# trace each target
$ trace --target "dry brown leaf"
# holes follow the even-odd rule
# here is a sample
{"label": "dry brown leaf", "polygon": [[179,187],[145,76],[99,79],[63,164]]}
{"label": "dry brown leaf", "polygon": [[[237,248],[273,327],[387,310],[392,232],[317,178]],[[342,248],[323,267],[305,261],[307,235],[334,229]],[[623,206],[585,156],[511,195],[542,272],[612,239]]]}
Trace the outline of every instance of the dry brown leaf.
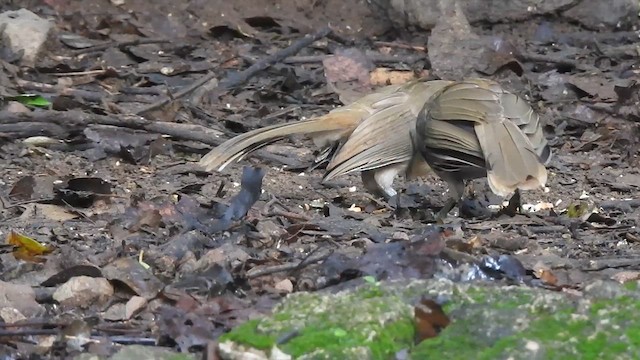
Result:
{"label": "dry brown leaf", "polygon": [[429,70],[423,70],[418,76],[415,72],[406,70],[394,70],[387,68],[377,68],[370,73],[370,82],[372,85],[379,86],[402,84],[414,79],[429,76]]}

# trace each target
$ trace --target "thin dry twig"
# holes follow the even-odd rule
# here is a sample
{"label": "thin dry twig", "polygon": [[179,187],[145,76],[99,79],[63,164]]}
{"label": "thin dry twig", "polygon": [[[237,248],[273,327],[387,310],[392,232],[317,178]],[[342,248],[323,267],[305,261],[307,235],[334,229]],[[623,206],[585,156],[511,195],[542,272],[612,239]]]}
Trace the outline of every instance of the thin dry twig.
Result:
{"label": "thin dry twig", "polygon": [[194,82],[190,85],[183,88],[175,94],[171,94],[152,104],[136,112],[136,114],[141,115],[157,109],[169,103],[185,96],[206,83],[215,78],[215,73],[211,72]]}
{"label": "thin dry twig", "polygon": [[150,101],[144,97],[126,94],[119,94],[113,95],[102,92],[79,89],[44,83],[40,83],[21,79],[16,79],[16,82],[21,89],[26,90],[33,90],[48,93],[55,93],[61,96],[66,96],[77,97],[90,102],[99,103],[105,100],[116,102],[122,101],[129,102],[138,102],[145,103]]}
{"label": "thin dry twig", "polygon": [[[200,125],[151,121],[143,117],[135,115],[123,115],[113,116],[88,113],[76,110],[62,111],[46,110],[26,113],[16,113],[5,111],[0,111],[0,132],[8,133],[15,138],[35,136],[50,136],[60,138],[68,138],[68,134],[72,132],[79,132],[90,125],[107,125],[146,131],[167,135],[180,139],[196,141],[211,145],[217,146],[224,142],[220,132]],[[294,167],[300,165],[299,159],[272,154],[262,149],[255,153],[257,157]]]}
{"label": "thin dry twig", "polygon": [[373,44],[377,46],[390,47],[413,50],[419,51],[426,52],[426,47],[422,46],[409,45],[407,44],[393,42],[379,41],[375,41]]}
{"label": "thin dry twig", "polygon": [[[367,54],[367,58],[376,63],[403,63],[412,64],[420,60],[426,59],[424,55],[414,55],[402,56],[394,55],[372,54]],[[312,55],[310,56],[293,56],[283,60],[284,63],[289,64],[297,64],[320,63],[325,59],[334,55]]]}
{"label": "thin dry twig", "polygon": [[310,221],[311,217],[301,214],[289,211],[280,210],[278,209],[274,209],[268,213],[268,216],[281,216],[285,217],[290,220],[303,221]]}
{"label": "thin dry twig", "polygon": [[573,68],[584,71],[593,71],[598,69],[593,66],[581,64],[574,60],[547,55],[531,54],[527,53],[523,53],[518,56],[519,60],[530,62],[538,62],[549,63],[568,67]]}
{"label": "thin dry twig", "polygon": [[147,39],[142,38],[130,41],[113,42],[109,42],[86,48],[72,51],[71,53],[73,56],[77,56],[93,52],[103,51],[112,47],[116,47],[121,48],[129,46],[134,46],[146,44],[164,43],[168,43],[172,40],[166,39]]}
{"label": "thin dry twig", "polygon": [[[244,83],[257,74],[262,71],[286,58],[291,56],[320,39],[325,37],[332,32],[331,27],[325,27],[320,30],[304,37],[295,42],[288,47],[280,50],[258,61],[245,70],[231,74],[220,82],[213,92],[219,94],[232,89]],[[171,101],[182,97],[214,78],[215,74],[211,73],[198,80],[189,86],[172,96],[166,97],[155,103],[137,112],[140,115],[159,108],[165,105]]]}
{"label": "thin dry twig", "polygon": [[316,250],[312,251],[306,258],[298,262],[295,262],[267,267],[259,268],[254,268],[248,271],[246,275],[248,279],[251,279],[280,272],[290,271],[294,270],[298,270],[304,267],[324,260],[330,256],[334,251],[330,249],[326,253],[312,256],[311,255],[315,253],[320,248],[316,248]]}

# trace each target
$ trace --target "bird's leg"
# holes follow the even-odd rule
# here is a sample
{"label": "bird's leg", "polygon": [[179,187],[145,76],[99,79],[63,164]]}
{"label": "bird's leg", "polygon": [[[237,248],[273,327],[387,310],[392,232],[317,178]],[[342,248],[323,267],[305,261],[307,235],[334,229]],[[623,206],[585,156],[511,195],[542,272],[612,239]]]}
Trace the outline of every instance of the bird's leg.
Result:
{"label": "bird's leg", "polygon": [[445,204],[441,210],[440,210],[436,216],[436,222],[439,224],[443,224],[445,219],[450,211],[459,203],[459,202],[460,201],[453,197],[449,197]]}
{"label": "bird's leg", "polygon": [[510,199],[506,207],[504,207],[495,215],[497,216],[505,214],[509,216],[514,216],[519,213],[522,214],[522,204],[519,189],[516,189],[514,193]]}
{"label": "bird's leg", "polygon": [[375,173],[371,170],[361,171],[361,179],[363,183],[364,188],[371,194],[377,197],[385,197],[385,193],[383,189],[376,181],[375,176],[374,178]]}
{"label": "bird's leg", "polygon": [[397,194],[396,190],[393,187],[393,183],[397,174],[403,169],[402,165],[398,164],[387,166],[381,168],[370,170],[365,170],[361,172],[361,177],[364,187],[372,194],[382,197],[387,201]]}
{"label": "bird's leg", "polygon": [[511,197],[510,202],[515,202],[516,204],[516,208],[518,212],[518,213],[522,214],[523,212],[521,195],[519,190],[517,187],[516,189],[513,196]]}
{"label": "bird's leg", "polygon": [[441,224],[445,221],[444,220],[448,214],[455,206],[460,204],[462,197],[464,193],[465,185],[464,181],[459,180],[454,178],[445,178],[449,186],[449,191],[451,195],[443,207],[436,216],[436,221]]}

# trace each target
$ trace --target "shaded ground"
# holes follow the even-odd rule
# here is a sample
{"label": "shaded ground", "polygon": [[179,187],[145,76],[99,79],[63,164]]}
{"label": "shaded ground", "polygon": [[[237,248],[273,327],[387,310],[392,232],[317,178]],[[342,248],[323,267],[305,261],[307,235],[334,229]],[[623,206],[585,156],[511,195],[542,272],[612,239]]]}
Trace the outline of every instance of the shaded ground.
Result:
{"label": "shaded ground", "polygon": [[[158,344],[181,350],[211,350],[218,335],[271,307],[281,296],[295,291],[323,289],[366,274],[392,278],[432,276],[436,269],[431,262],[410,256],[412,252],[442,256],[456,266],[469,261],[491,269],[488,259],[507,253],[525,269],[509,279],[576,291],[595,278],[638,279],[640,263],[638,144],[638,50],[630,45],[634,35],[626,29],[591,31],[553,16],[537,16],[503,24],[473,21],[475,37],[492,40],[488,57],[476,59],[486,74],[527,97],[543,117],[556,155],[549,167],[548,191],[523,193],[523,202],[544,208],[534,214],[475,219],[452,216],[444,233],[427,226],[446,199],[446,185],[434,175],[412,184],[398,179],[399,200],[389,205],[364,193],[358,175],[346,176],[326,186],[320,184],[322,168],[307,171],[318,149],[302,137],[267,146],[262,154],[233,165],[223,173],[205,174],[193,165],[214,143],[256,127],[322,114],[341,104],[357,86],[326,82],[331,72],[323,58],[349,47],[365,52],[373,67],[405,76],[429,70],[437,75],[455,76],[443,62],[473,54],[457,41],[434,41],[437,28],[429,42],[429,58],[425,52],[428,31],[393,28],[393,20],[359,0],[346,9],[343,1],[265,1],[266,7],[253,7],[242,1],[156,1],[151,9],[148,1],[83,1],[82,9],[65,0],[4,4],[0,10],[15,10],[18,4],[54,21],[58,32],[34,67],[20,67],[3,53],[2,97],[35,92],[50,100],[52,109],[20,110],[4,100],[0,133],[0,187],[3,205],[0,215],[0,234],[7,236],[13,231],[52,246],[53,252],[42,257],[29,253],[17,261],[9,245],[0,256],[0,286],[27,285],[14,290],[32,304],[15,321],[28,318],[37,324],[3,327],[5,331],[25,330],[22,337],[0,337],[0,354],[75,354],[78,350],[59,334],[108,336],[116,343]],[[267,169],[260,199],[243,220],[218,234],[201,230],[238,191],[244,164],[261,164]],[[241,71],[330,22],[336,31],[243,83],[223,89]],[[212,79],[188,95],[161,107],[158,102],[209,74]],[[481,207],[500,202],[481,180],[473,187]],[[68,297],[58,292],[69,278],[84,275]],[[403,246],[415,238],[436,244],[428,249]],[[114,352],[110,345],[91,345],[90,351],[99,355]],[[36,135],[64,141],[43,145]],[[2,307],[14,307],[20,297],[9,298]],[[465,277],[462,270],[451,277]]]}

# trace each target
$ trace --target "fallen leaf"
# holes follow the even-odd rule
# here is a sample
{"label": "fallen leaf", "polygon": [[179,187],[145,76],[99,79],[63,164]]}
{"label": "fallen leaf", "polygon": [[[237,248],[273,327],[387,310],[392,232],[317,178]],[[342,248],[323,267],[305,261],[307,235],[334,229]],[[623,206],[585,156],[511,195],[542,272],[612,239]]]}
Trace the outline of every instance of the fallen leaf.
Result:
{"label": "fallen leaf", "polygon": [[370,73],[370,82],[372,85],[379,86],[402,84],[414,79],[428,76],[429,73],[427,69],[423,71],[418,75],[412,71],[394,70],[386,68],[377,68]]}
{"label": "fallen leaf", "polygon": [[546,284],[554,286],[557,285],[558,281],[557,277],[555,275],[552,271],[545,269],[538,269],[540,270],[536,270],[535,275]]}
{"label": "fallen leaf", "polygon": [[416,343],[419,343],[424,340],[435,337],[441,331],[450,324],[450,319],[444,312],[441,306],[433,300],[426,298],[422,298],[419,303],[414,306],[414,317],[416,332]]}
{"label": "fallen leaf", "polygon": [[44,262],[45,260],[36,257],[49,253],[54,250],[51,246],[44,245],[33,239],[13,231],[11,231],[7,238],[6,243],[15,246],[13,253],[16,258],[17,259],[34,262]]}

